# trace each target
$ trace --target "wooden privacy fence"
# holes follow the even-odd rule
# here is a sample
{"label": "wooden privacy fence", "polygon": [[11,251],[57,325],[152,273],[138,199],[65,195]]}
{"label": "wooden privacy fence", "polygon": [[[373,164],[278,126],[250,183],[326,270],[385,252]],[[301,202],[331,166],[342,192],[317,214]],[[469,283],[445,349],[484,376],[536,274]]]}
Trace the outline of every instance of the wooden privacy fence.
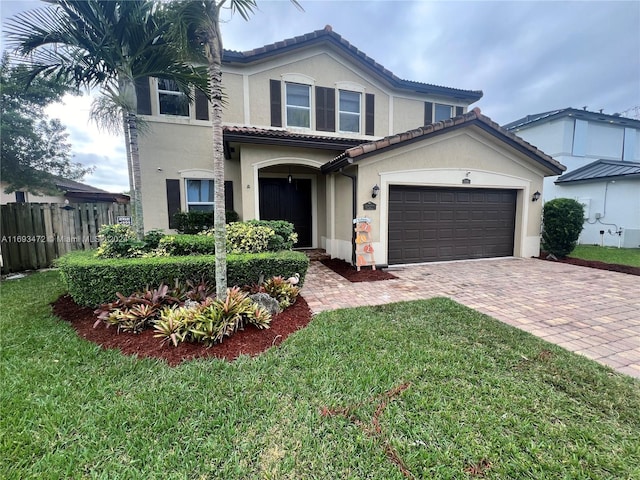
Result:
{"label": "wooden privacy fence", "polygon": [[1,220],[0,245],[2,273],[6,273],[50,267],[53,260],[66,253],[75,250],[84,250],[99,247],[98,232],[102,225],[117,223],[117,216],[130,216],[130,208],[129,204],[103,203],[53,204],[43,203],[13,203],[0,206]]}

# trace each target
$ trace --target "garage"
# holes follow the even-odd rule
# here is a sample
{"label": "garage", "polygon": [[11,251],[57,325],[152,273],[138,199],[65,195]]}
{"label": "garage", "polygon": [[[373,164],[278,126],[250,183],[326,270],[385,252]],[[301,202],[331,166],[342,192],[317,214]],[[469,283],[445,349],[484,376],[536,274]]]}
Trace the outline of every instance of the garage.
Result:
{"label": "garage", "polygon": [[388,264],[401,264],[510,256],[514,254],[514,239],[517,191],[512,189],[442,188],[394,185],[389,185],[388,221]]}

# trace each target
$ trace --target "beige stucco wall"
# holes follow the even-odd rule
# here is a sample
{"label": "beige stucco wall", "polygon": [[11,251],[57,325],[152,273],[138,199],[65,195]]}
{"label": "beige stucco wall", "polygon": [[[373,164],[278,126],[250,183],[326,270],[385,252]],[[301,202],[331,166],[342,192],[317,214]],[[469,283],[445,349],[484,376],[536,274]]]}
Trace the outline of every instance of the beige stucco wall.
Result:
{"label": "beige stucco wall", "polygon": [[[326,52],[316,49],[294,57],[289,62],[275,61],[257,72],[249,74],[248,85],[251,100],[250,113],[250,123],[254,125],[270,126],[270,85],[269,80],[297,81],[314,86],[350,89],[364,93],[373,93],[375,97],[375,136],[382,136],[387,135],[389,131],[389,96],[380,88],[372,78],[356,66],[351,65],[338,54],[334,52]],[[282,118],[285,122],[285,113],[284,109],[285,95],[283,90]],[[315,99],[312,93],[312,113],[315,108]],[[314,129],[315,118],[313,114],[311,129]],[[364,111],[364,95],[362,101],[362,111]],[[364,117],[363,120],[363,132],[364,134]]]}
{"label": "beige stucco wall", "polygon": [[[536,255],[539,251],[539,238],[542,202],[530,202],[533,192],[542,190],[543,168],[534,164],[526,156],[507,147],[493,137],[476,128],[466,128],[401,147],[358,161],[358,216],[366,216],[372,219],[372,236],[376,263],[387,264],[388,191],[390,185],[404,185],[458,187],[463,188],[462,179],[467,177],[471,179],[470,188],[504,188],[517,190],[516,230],[514,240],[514,256],[526,257]],[[342,241],[351,238],[351,232],[343,230],[351,225],[336,212],[336,236]],[[336,181],[336,205],[342,205],[350,191],[350,186],[341,181]],[[375,211],[363,211],[363,204],[371,200],[378,205]],[[372,187],[377,184],[381,189],[377,198],[372,199],[371,194]],[[348,261],[343,252],[340,257]]]}
{"label": "beige stucco wall", "polygon": [[243,75],[227,72],[223,72],[223,94],[225,97],[225,102],[223,108],[223,121],[232,124],[244,124],[244,118],[245,100],[244,96]]}
{"label": "beige stucco wall", "polygon": [[[142,194],[145,230],[157,228],[169,231],[168,221],[166,187],[166,179],[213,178],[213,169],[211,128],[206,126],[186,125],[163,123],[152,123],[150,132],[139,137],[142,181]],[[225,180],[233,180],[234,198],[234,209],[240,214],[242,210],[242,200],[239,161],[225,160]],[[184,194],[185,182],[181,180],[181,209],[186,210],[186,199]]]}
{"label": "beige stucco wall", "polygon": [[290,167],[292,175],[302,178],[309,178],[312,182],[312,241],[315,248],[323,243],[322,239],[327,235],[327,226],[326,221],[327,209],[325,200],[326,180],[319,170],[321,166],[335,156],[337,152],[298,148],[276,147],[271,146],[243,144],[240,148],[241,163],[240,168],[242,207],[241,215],[244,220],[259,218],[259,203],[258,178],[265,173],[260,171],[266,167],[283,166],[274,173],[272,168],[269,175],[286,178]]}
{"label": "beige stucco wall", "polygon": [[393,133],[401,133],[418,127],[424,125],[424,102],[400,97],[395,97],[393,100]]}

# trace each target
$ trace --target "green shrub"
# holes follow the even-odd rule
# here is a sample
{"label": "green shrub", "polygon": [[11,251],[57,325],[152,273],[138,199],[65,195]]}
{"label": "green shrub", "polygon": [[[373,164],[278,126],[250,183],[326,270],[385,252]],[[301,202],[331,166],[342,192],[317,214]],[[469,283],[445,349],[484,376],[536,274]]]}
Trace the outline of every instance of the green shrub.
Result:
{"label": "green shrub", "polygon": [[[214,213],[212,212],[192,211],[194,212],[178,212],[173,215],[177,225],[176,229],[179,233],[190,234],[196,234],[214,227]],[[239,215],[234,210],[225,210],[225,223],[229,223],[237,221],[239,219]]]}
{"label": "green shrub", "polygon": [[[274,230],[268,227],[259,225],[238,222],[229,224],[226,229],[226,244],[228,253],[260,253],[268,250],[270,241],[275,235]],[[214,234],[210,230],[207,234]]]}
{"label": "green shrub", "polygon": [[102,225],[98,233],[101,244],[96,253],[98,257],[109,258],[124,258],[136,256],[140,256],[145,244],[137,239],[136,233],[131,226],[115,224],[109,225]]}
{"label": "green shrub", "polygon": [[297,233],[295,232],[293,224],[289,222],[280,220],[250,220],[243,223],[258,226],[265,226],[271,228],[275,233],[274,237],[271,238],[267,249],[270,251],[291,250],[298,239]]}
{"label": "green shrub", "polygon": [[215,242],[213,236],[186,234],[168,235],[162,238],[159,243],[159,248],[163,249],[170,255],[175,256],[198,255],[215,255]]}
{"label": "green shrub", "polygon": [[[71,252],[58,259],[56,263],[70,294],[78,304],[93,307],[112,301],[116,298],[116,292],[126,293],[140,291],[148,285],[174,284],[176,280],[183,282],[190,280],[194,282],[206,281],[213,287],[215,283],[215,256],[196,255],[179,257],[124,258],[97,258],[94,250]],[[257,254],[227,255],[227,284],[241,286],[255,284],[263,279],[279,275],[286,278],[299,272],[301,286],[307,271],[309,260],[302,252],[266,252]]]}
{"label": "green shrub", "polygon": [[580,234],[583,228],[584,218],[584,206],[575,200],[566,198],[557,198],[545,203],[543,210],[543,221],[542,248],[549,253],[559,258],[565,257],[575,248]]}
{"label": "green shrub", "polygon": [[158,248],[160,240],[166,235],[161,229],[154,229],[149,231],[144,235],[143,240],[144,244],[144,248],[146,251],[150,251],[154,249]]}

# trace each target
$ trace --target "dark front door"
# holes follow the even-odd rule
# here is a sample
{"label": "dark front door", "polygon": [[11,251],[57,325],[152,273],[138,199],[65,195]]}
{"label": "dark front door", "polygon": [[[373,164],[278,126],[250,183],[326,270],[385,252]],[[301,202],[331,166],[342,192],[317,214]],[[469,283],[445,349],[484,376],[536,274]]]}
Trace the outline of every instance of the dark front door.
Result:
{"label": "dark front door", "polygon": [[397,264],[508,256],[513,255],[517,191],[513,190],[454,188],[436,188],[405,186],[391,186],[389,193],[389,229],[388,264]]}
{"label": "dark front door", "polygon": [[287,179],[275,178],[259,178],[259,197],[260,219],[265,220],[285,220],[292,223],[298,236],[296,247],[312,247],[311,184],[311,179],[293,179],[292,183],[288,183]]}

